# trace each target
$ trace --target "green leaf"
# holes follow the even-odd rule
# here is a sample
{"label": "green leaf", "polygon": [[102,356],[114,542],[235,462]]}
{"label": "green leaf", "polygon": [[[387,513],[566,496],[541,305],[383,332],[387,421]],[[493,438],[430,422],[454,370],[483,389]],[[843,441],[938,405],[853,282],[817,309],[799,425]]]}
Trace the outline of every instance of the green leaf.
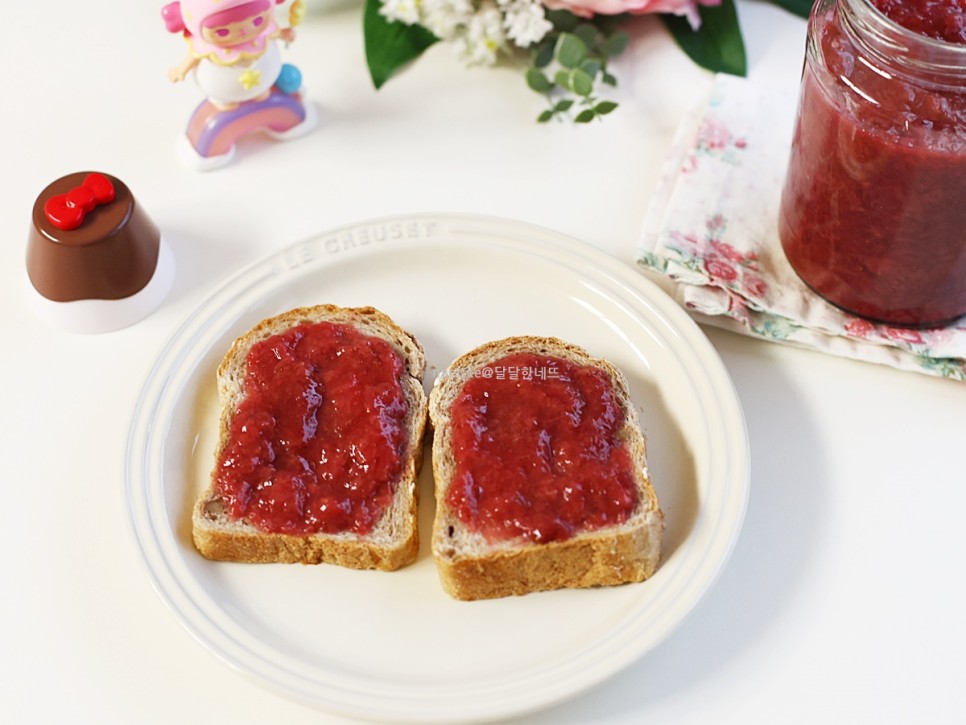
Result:
{"label": "green leaf", "polygon": [[576,16],[570,12],[565,10],[549,10],[546,14],[546,18],[553,25],[555,29],[566,32],[572,31],[580,24],[581,20]]}
{"label": "green leaf", "polygon": [[553,112],[565,112],[569,111],[572,106],[574,102],[572,99],[564,99],[557,102],[553,107]]}
{"label": "green leaf", "polygon": [[539,123],[545,123],[552,119],[554,114],[552,110],[545,110],[538,116],[537,121]]}
{"label": "green leaf", "polygon": [[601,62],[591,58],[589,58],[580,63],[579,69],[592,78],[596,78],[602,68]]}
{"label": "green leaf", "polygon": [[577,95],[585,97],[589,96],[593,90],[593,78],[581,69],[576,69],[572,72],[573,90]]}
{"label": "green leaf", "polygon": [[374,86],[378,89],[394,74],[404,66],[417,58],[429,47],[439,40],[436,36],[421,25],[406,25],[397,21],[391,22],[378,12],[381,7],[381,0],[366,0],[363,22],[364,40],[367,63]]}
{"label": "green leaf", "polygon": [[596,116],[595,112],[591,109],[586,109],[576,116],[575,121],[577,123],[587,123],[593,120]]}
{"label": "green leaf", "polygon": [[700,28],[696,32],[692,29],[686,18],[667,14],[660,16],[681,49],[697,64],[711,71],[728,73],[734,75],[744,76],[747,71],[745,50],[735,7],[734,0],[723,0],[719,6],[698,6],[702,21]]}
{"label": "green leaf", "polygon": [[593,111],[598,115],[605,115],[610,113],[618,107],[617,102],[607,101],[601,101],[594,106]]}
{"label": "green leaf", "polygon": [[617,31],[618,27],[627,22],[629,16],[625,14],[605,15],[597,13],[593,18],[592,22],[601,32],[605,36],[613,35]]}
{"label": "green leaf", "polygon": [[802,18],[808,18],[813,5],[813,0],[771,0],[773,4],[777,5]]}
{"label": "green leaf", "polygon": [[553,61],[554,47],[554,42],[548,42],[546,39],[537,46],[533,56],[533,65],[538,68],[543,68],[549,65]]}
{"label": "green leaf", "polygon": [[570,73],[568,71],[560,69],[556,72],[554,78],[554,82],[561,87],[567,90],[573,90]]}
{"label": "green leaf", "polygon": [[593,25],[585,22],[580,24],[573,30],[573,34],[579,38],[589,47],[593,47],[596,45],[598,34],[597,28]]}
{"label": "green leaf", "polygon": [[552,89],[554,84],[550,81],[544,73],[536,68],[527,68],[526,75],[526,82],[531,89],[539,93],[547,93]]}
{"label": "green leaf", "polygon": [[613,75],[609,73],[605,72],[602,77],[602,82],[608,85],[613,86],[617,86],[617,78]]}
{"label": "green leaf", "polygon": [[587,46],[580,38],[575,35],[568,33],[562,33],[559,38],[555,50],[555,56],[559,64],[565,68],[571,69],[576,67],[583,61],[587,54]]}
{"label": "green leaf", "polygon": [[621,54],[626,48],[629,42],[629,37],[628,33],[622,31],[613,34],[604,42],[601,50],[605,57],[611,58]]}

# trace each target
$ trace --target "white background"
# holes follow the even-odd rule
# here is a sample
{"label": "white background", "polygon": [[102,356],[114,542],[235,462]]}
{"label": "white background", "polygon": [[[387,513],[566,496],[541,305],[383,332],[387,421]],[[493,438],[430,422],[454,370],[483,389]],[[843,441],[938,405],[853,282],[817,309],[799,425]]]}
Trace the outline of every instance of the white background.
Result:
{"label": "white background", "polygon": [[[209,174],[189,173],[177,164],[171,145],[199,98],[192,85],[170,86],[165,71],[182,58],[183,43],[165,31],[153,3],[50,1],[6,6],[0,61],[4,82],[0,105],[0,272],[3,486],[0,526],[4,556],[0,599],[0,718],[7,722],[344,722],[266,692],[225,667],[190,638],[152,590],[137,557],[125,518],[121,477],[125,441],[134,401],[162,342],[222,280],[274,250],[332,227],[382,216],[423,212],[472,212],[536,223],[579,238],[631,263],[643,215],[678,120],[710,80],[675,48],[658,22],[636,23],[632,45],[616,66],[621,108],[603,123],[584,128],[533,123],[542,104],[513,69],[465,70],[440,46],[377,93],[371,89],[364,62],[359,8],[351,4],[333,10],[314,4],[286,58],[300,66],[322,122],[315,135],[288,145],[249,145],[234,166]],[[752,489],[745,527],[728,567],[703,602],[665,643],[610,681],[528,723],[957,722],[966,710],[962,512],[966,507],[966,386],[707,330],[737,385],[752,445]],[[33,199],[53,178],[84,169],[104,169],[126,181],[169,239],[179,265],[174,289],[160,310],[134,327],[108,335],[84,337],[59,332],[29,316],[22,294],[26,235]],[[752,78],[796,85],[803,51],[804,22],[770,5],[740,3]]]}

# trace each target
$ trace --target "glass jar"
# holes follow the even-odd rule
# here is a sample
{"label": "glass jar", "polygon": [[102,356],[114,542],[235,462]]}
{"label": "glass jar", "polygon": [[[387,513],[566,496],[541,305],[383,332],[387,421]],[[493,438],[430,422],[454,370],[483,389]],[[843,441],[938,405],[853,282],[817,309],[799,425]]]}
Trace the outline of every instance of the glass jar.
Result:
{"label": "glass jar", "polygon": [[[865,0],[818,0],[810,19],[798,117],[779,216],[781,242],[788,260],[805,283],[830,302],[850,312],[884,323],[909,326],[939,325],[966,314],[966,44],[936,40],[900,26]],[[932,4],[919,0],[914,4],[927,13]]]}

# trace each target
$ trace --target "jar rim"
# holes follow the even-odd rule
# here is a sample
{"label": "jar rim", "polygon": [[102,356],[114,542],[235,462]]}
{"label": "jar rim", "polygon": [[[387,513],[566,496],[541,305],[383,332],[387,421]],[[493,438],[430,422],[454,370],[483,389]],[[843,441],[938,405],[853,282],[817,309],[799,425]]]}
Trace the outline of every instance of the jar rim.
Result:
{"label": "jar rim", "polygon": [[905,27],[886,15],[869,0],[838,0],[839,7],[843,9],[843,24],[849,35],[869,52],[876,56],[886,65],[894,65],[918,79],[928,75],[930,81],[937,82],[952,81],[952,87],[961,90],[966,78],[966,45],[928,36]]}

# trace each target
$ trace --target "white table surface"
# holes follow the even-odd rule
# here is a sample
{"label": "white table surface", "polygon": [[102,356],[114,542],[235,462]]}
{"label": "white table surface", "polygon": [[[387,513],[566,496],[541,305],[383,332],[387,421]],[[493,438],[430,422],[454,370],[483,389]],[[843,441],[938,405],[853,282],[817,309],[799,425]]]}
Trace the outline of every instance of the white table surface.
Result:
{"label": "white table surface", "polygon": [[[358,6],[326,11],[314,4],[287,58],[300,66],[321,118],[320,131],[296,143],[258,148],[227,169],[208,174],[190,173],[177,164],[171,143],[199,98],[192,85],[171,86],[164,72],[182,56],[181,42],[164,31],[153,3],[47,1],[12,3],[6,10],[0,126],[0,265],[3,480],[0,528],[4,558],[0,607],[0,720],[7,722],[128,722],[337,723],[345,721],[271,694],[229,669],[193,640],[153,591],[133,545],[124,507],[122,465],[129,419],[142,382],[162,343],[220,281],[271,251],[329,228],[391,214],[467,211],[535,223],[578,237],[630,263],[647,201],[683,110],[710,80],[677,51],[657,21],[641,23],[618,69],[620,109],[604,123],[581,128],[533,123],[541,103],[513,70],[464,70],[439,46],[377,94],[365,71]],[[662,645],[612,679],[571,701],[526,720],[537,723],[958,722],[966,710],[966,592],[962,572],[962,513],[966,508],[966,386],[708,330],[732,377],[746,415],[752,450],[751,497],[742,535],[721,577],[698,607]],[[31,317],[21,294],[29,213],[38,191],[61,174],[91,168],[109,171],[127,182],[167,235],[177,258],[176,286],[161,308],[140,324],[106,336],[77,336],[58,331]],[[740,6],[752,77],[797,84],[805,23],[770,6],[744,1]]]}

